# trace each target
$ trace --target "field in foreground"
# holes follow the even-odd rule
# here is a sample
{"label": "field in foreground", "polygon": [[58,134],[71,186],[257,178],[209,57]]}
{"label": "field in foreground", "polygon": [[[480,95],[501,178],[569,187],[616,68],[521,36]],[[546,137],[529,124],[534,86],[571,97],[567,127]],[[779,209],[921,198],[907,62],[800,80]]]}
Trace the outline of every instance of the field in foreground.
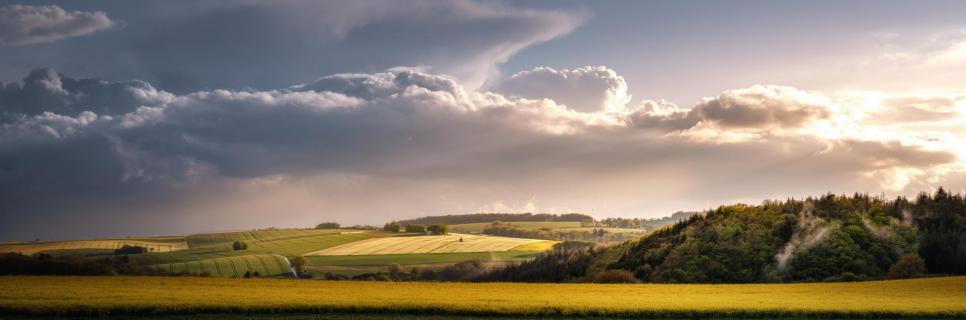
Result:
{"label": "field in foreground", "polygon": [[416,314],[519,316],[551,316],[558,315],[624,317],[913,317],[966,317],[966,277],[954,277],[850,283],[711,285],[653,285],[474,283],[365,282],[169,277],[0,277],[0,315],[100,314],[153,315],[200,313],[291,314],[324,312],[378,314],[383,313]]}

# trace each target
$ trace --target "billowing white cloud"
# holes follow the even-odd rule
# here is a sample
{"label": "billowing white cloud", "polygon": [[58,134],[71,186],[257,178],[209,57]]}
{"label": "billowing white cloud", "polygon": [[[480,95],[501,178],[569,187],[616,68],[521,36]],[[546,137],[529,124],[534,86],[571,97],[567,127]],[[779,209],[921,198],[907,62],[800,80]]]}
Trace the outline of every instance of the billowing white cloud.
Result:
{"label": "billowing white cloud", "polygon": [[114,22],[102,11],[87,12],[79,11],[67,11],[56,5],[42,6],[16,5],[0,6],[0,46],[13,46],[52,42],[67,38],[91,34],[115,26]]}
{"label": "billowing white cloud", "polygon": [[[138,81],[117,83],[67,77],[50,70],[37,70],[21,84],[5,86],[24,102],[0,106],[0,207],[0,232],[14,237],[53,236],[68,231],[90,234],[103,232],[105,222],[128,233],[195,231],[216,221],[223,228],[308,225],[323,217],[350,223],[375,223],[408,216],[475,211],[481,208],[524,207],[536,210],[582,211],[600,215],[655,216],[682,209],[697,209],[731,199],[799,196],[829,191],[845,192],[887,190],[904,193],[907,186],[920,186],[966,170],[952,147],[965,140],[959,135],[926,137],[923,130],[898,131],[886,136],[853,129],[856,122],[872,116],[851,114],[848,105],[820,94],[776,86],[758,86],[728,91],[686,109],[663,102],[646,101],[635,110],[620,112],[579,112],[551,92],[537,100],[469,89],[452,77],[399,68],[374,74],[338,74],[277,90],[210,90],[174,95]],[[58,228],[45,222],[84,213],[85,221]]]}
{"label": "billowing white cloud", "polygon": [[540,67],[520,72],[501,82],[493,90],[508,95],[532,99],[549,98],[574,110],[582,112],[623,112],[627,103],[631,100],[625,79],[612,70],[603,66],[587,66],[578,68],[557,70],[549,67]]}

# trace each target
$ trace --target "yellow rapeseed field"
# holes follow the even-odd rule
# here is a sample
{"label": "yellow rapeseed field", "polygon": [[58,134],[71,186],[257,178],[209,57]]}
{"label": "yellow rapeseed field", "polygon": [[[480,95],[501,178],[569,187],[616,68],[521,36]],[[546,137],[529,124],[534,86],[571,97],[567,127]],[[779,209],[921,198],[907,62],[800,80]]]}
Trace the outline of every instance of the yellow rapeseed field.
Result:
{"label": "yellow rapeseed field", "polygon": [[378,238],[364,240],[341,245],[313,252],[306,255],[325,256],[403,254],[428,253],[449,253],[506,251],[524,245],[547,242],[547,240],[527,239],[492,236],[488,236],[461,234],[448,234],[435,236],[413,236]]}
{"label": "yellow rapeseed field", "polygon": [[303,280],[166,277],[15,277],[0,277],[0,314],[126,314],[225,313],[385,312],[431,314],[504,315],[532,315],[660,316],[679,317],[702,316],[757,317],[885,317],[930,316],[966,317],[966,277],[954,277],[849,283],[706,285],[641,284],[637,285],[599,284],[444,283],[408,282],[366,282]]}

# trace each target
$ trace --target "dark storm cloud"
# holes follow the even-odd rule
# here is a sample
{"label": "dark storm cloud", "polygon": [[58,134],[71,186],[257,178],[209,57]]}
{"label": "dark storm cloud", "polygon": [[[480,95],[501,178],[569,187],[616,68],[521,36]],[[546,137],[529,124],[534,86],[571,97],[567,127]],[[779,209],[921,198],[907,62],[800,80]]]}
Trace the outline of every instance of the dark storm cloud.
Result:
{"label": "dark storm cloud", "polygon": [[105,3],[107,7],[124,15],[126,26],[109,36],[82,42],[66,43],[39,56],[34,52],[21,51],[0,52],[0,69],[48,66],[73,74],[91,74],[121,79],[143,79],[169,92],[186,93],[198,90],[222,88],[255,88],[272,89],[305,82],[321,75],[350,72],[376,72],[397,66],[430,66],[433,72],[455,76],[467,84],[479,85],[497,72],[496,66],[524,48],[568,33],[583,22],[585,13],[513,8],[494,3],[480,3],[473,1],[284,1],[269,1],[174,3],[166,1]]}
{"label": "dark storm cloud", "polygon": [[112,82],[96,79],[76,79],[63,76],[51,68],[33,70],[21,83],[0,84],[0,113],[12,114],[37,115],[48,112],[75,117],[83,111],[91,111],[97,114],[122,114],[130,112],[143,105],[157,105],[172,96],[156,90],[151,84],[142,81]]}
{"label": "dark storm cloud", "polygon": [[[102,231],[109,222],[114,230],[157,232],[163,227],[195,230],[214,221],[225,227],[247,227],[253,223],[269,223],[263,210],[305,223],[320,209],[333,219],[393,219],[398,212],[413,214],[453,209],[476,210],[492,201],[535,195],[569,208],[583,208],[590,203],[609,203],[626,211],[636,207],[637,197],[670,196],[669,192],[732,194],[757,193],[772,187],[769,180],[799,181],[800,188],[825,186],[829,178],[839,184],[876,183],[864,175],[910,167],[926,169],[954,161],[952,154],[893,143],[844,140],[834,141],[803,135],[730,143],[695,140],[625,125],[624,115],[576,112],[549,100],[527,100],[465,89],[455,78],[404,69],[372,74],[339,74],[278,90],[209,90],[174,96],[142,82],[117,83],[88,79],[76,80],[47,69],[32,72],[23,85],[7,86],[21,98],[27,89],[31,96],[2,111],[13,115],[0,125],[0,202],[4,211],[1,234],[29,237],[42,231],[44,237],[71,230]],[[752,88],[723,94],[740,96],[744,109],[767,108],[801,109],[812,100],[796,91],[770,91],[773,95],[750,94],[766,89]],[[43,221],[80,216],[86,221],[59,227],[44,225]],[[722,191],[721,184],[738,178],[758,182]],[[658,190],[641,181],[662,181]],[[245,216],[247,225],[232,222],[236,216]],[[769,115],[762,127],[772,128]],[[719,114],[714,119],[739,117]],[[779,125],[800,123],[774,120]]]}
{"label": "dark storm cloud", "polygon": [[67,38],[90,34],[111,27],[116,24],[102,11],[89,12],[77,11],[66,11],[57,5],[45,6],[9,5],[0,8],[0,46],[15,46],[51,42]]}

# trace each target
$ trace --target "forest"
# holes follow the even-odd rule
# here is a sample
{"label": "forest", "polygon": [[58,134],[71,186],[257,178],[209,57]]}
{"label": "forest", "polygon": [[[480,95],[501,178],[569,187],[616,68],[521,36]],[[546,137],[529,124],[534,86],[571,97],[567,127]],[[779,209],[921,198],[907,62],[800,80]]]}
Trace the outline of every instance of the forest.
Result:
{"label": "forest", "polygon": [[766,201],[759,205],[726,205],[616,246],[577,246],[551,251],[533,260],[508,266],[479,277],[479,281],[563,282],[588,282],[614,275],[631,275],[633,281],[660,283],[747,283],[845,281],[910,277],[925,273],[939,275],[966,274],[966,198],[961,194],[951,194],[941,188],[932,194],[921,193],[912,200],[902,197],[887,199],[861,194],[848,196],[831,194],[802,200]]}

